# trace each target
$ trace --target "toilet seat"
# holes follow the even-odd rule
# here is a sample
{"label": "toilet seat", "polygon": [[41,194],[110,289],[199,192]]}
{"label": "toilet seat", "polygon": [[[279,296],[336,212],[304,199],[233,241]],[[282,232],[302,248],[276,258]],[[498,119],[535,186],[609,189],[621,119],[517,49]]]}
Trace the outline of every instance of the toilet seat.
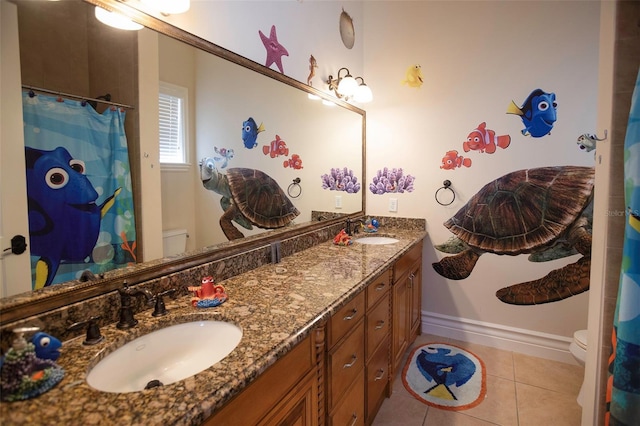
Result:
{"label": "toilet seat", "polygon": [[574,333],[574,342],[582,349],[586,350],[587,346],[587,330],[579,330]]}

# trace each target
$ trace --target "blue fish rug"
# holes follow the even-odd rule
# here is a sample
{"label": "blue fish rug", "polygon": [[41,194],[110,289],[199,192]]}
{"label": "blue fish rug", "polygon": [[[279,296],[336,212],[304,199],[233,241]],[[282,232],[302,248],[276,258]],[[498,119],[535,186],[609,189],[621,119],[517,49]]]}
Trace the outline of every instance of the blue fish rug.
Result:
{"label": "blue fish rug", "polygon": [[402,378],[405,388],[417,399],[428,405],[447,410],[462,410],[471,408],[481,403],[486,395],[486,373],[484,363],[473,353],[453,345],[441,343],[429,343],[415,348],[409,356],[403,370]]}

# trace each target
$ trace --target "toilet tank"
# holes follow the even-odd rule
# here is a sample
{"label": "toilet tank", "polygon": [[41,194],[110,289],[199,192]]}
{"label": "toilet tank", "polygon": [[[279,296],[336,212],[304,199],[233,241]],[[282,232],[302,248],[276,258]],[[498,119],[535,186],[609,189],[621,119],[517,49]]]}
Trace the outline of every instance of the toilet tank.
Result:
{"label": "toilet tank", "polygon": [[186,245],[188,234],[186,229],[174,229],[170,230],[163,231],[163,256],[166,257],[176,255],[182,253],[186,251]]}

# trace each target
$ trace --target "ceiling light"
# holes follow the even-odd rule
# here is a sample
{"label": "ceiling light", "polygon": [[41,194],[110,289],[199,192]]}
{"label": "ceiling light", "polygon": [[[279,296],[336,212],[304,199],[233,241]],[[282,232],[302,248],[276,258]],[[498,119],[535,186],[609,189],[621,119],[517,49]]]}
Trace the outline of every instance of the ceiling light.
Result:
{"label": "ceiling light", "polygon": [[97,6],[95,8],[95,17],[101,22],[107,25],[118,29],[127,30],[139,30],[143,28],[143,26],[130,20],[129,18],[116,12],[107,11],[107,10]]}
{"label": "ceiling light", "polygon": [[[370,102],[373,96],[371,90],[364,82],[363,77],[358,77],[354,78],[350,73],[348,69],[343,67],[339,69],[337,76],[334,80],[333,75],[329,75],[328,81],[326,82],[329,86],[329,90],[333,90],[335,94],[338,98],[343,98],[347,101],[351,99],[360,103]],[[342,71],[346,71],[346,75],[342,76]],[[361,83],[358,83],[357,79],[361,79]]]}

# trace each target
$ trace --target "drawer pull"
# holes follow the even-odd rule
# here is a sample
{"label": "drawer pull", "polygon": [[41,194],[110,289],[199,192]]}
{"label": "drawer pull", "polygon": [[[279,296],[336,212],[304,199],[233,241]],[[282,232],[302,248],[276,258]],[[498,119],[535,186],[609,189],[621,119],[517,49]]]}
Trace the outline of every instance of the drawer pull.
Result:
{"label": "drawer pull", "polygon": [[351,362],[343,365],[343,368],[350,368],[355,365],[355,364],[357,360],[357,356],[354,354],[353,356],[352,354],[352,358]]}
{"label": "drawer pull", "polygon": [[377,291],[381,291],[385,289],[386,285],[386,283],[382,283],[377,286],[376,286],[375,290]]}
{"label": "drawer pull", "polygon": [[347,321],[351,320],[355,317],[357,313],[357,309],[355,308],[354,308],[351,313],[351,314],[344,317],[343,320]]}
{"label": "drawer pull", "polygon": [[385,324],[385,321],[384,320],[380,320],[375,327],[375,330],[378,330],[383,328]]}
{"label": "drawer pull", "polygon": [[415,277],[415,275],[414,273],[410,273],[409,276],[409,281],[408,288],[413,288],[413,281]]}
{"label": "drawer pull", "polygon": [[377,381],[382,379],[385,375],[385,371],[384,369],[380,369],[378,374],[374,379],[374,381]]}
{"label": "drawer pull", "polygon": [[352,421],[350,425],[351,426],[353,426],[358,423],[357,422],[358,417],[356,413],[353,413],[352,417]]}

